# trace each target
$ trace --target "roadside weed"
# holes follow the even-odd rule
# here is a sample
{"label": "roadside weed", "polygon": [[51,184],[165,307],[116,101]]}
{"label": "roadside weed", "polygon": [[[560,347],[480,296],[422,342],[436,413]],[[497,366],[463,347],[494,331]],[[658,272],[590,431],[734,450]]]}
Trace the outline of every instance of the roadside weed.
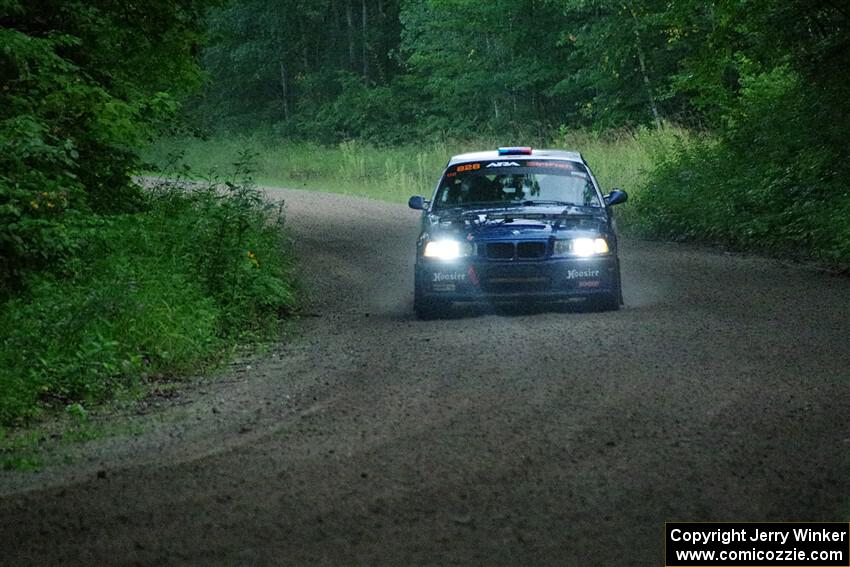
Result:
{"label": "roadside weed", "polygon": [[232,176],[189,187],[179,182],[161,182],[145,193],[145,208],[139,213],[111,215],[68,225],[67,230],[77,244],[76,254],[62,265],[32,276],[24,292],[6,302],[0,314],[0,424],[20,424],[51,407],[64,407],[67,414],[82,424],[91,405],[111,398],[137,395],[145,390],[138,385],[152,377],[196,372],[227,357],[236,342],[274,336],[279,316],[295,308],[290,259],[283,240],[283,210],[265,202],[252,181],[252,155],[243,152],[235,165]]}

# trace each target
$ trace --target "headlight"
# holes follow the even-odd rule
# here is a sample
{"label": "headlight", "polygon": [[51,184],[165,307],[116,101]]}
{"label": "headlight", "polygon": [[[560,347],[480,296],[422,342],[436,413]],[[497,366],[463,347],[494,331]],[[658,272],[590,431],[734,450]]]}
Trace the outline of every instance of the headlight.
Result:
{"label": "headlight", "polygon": [[472,245],[467,242],[463,242],[455,240],[439,240],[435,241],[430,241],[426,244],[423,255],[429,258],[434,258],[444,260],[450,260],[471,255],[472,249]]}
{"label": "headlight", "polygon": [[564,256],[570,255],[582,257],[587,257],[595,255],[608,254],[609,248],[606,239],[602,238],[578,238],[576,239],[555,241],[555,255]]}

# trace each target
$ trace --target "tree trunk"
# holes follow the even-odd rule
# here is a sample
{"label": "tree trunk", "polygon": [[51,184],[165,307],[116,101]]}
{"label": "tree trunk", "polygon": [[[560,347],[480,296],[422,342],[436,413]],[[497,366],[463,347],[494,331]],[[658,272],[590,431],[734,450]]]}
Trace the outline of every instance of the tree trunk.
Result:
{"label": "tree trunk", "polygon": [[284,119],[288,121],[289,117],[288,88],[287,73],[283,57],[281,56],[279,61],[280,75],[280,82],[283,105]]}
{"label": "tree trunk", "polygon": [[276,34],[277,54],[279,65],[279,78],[283,111],[285,120],[289,119],[289,99],[286,62],[286,58],[284,46],[284,41],[281,35],[281,31],[284,27],[281,21],[276,28]]}
{"label": "tree trunk", "polygon": [[646,89],[654,121],[657,128],[661,129],[661,122],[650,79],[647,72],[645,57],[641,42],[638,19],[634,10],[630,8],[630,12],[634,21],[635,46],[637,51],[641,73],[643,78],[644,85]]}
{"label": "tree trunk", "polygon": [[366,0],[362,0],[362,60],[363,76],[364,82],[368,81],[369,75],[368,50],[368,38],[367,5]]}
{"label": "tree trunk", "polygon": [[349,63],[349,68],[354,70],[355,66],[355,47],[354,42],[353,19],[351,5],[351,0],[346,0],[346,13],[347,33],[348,41]]}

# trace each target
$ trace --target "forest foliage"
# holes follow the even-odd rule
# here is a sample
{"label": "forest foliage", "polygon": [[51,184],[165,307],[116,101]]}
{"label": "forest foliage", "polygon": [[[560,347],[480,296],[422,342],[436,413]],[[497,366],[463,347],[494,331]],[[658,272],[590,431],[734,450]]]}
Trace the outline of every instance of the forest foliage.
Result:
{"label": "forest foliage", "polygon": [[238,163],[224,191],[215,182],[191,187],[170,183],[143,190],[133,178],[142,168],[138,152],[174,120],[181,99],[201,85],[203,74],[198,62],[206,12],[213,3],[206,0],[151,0],[141,3],[106,0],[0,0],[0,426],[20,423],[50,407],[80,408],[119,395],[144,395],[149,381],[201,369],[205,363],[223,360],[239,339],[274,334],[278,315],[294,306],[289,260],[282,242],[280,210],[265,203],[251,181],[251,156],[229,156]]}
{"label": "forest foliage", "polygon": [[137,4],[110,1],[42,0],[30,2],[0,0],[0,199],[0,298],[18,288],[28,272],[58,264],[78,246],[66,229],[68,221],[80,219],[90,213],[131,212],[139,207],[139,191],[130,178],[139,165],[137,151],[176,112],[178,100],[200,84],[201,73],[193,54],[198,49],[204,11],[211,5],[207,0],[158,0]]}
{"label": "forest foliage", "polygon": [[704,139],[663,155],[634,201],[636,226],[650,234],[679,239],[690,238],[843,262],[850,260],[850,199],[846,182],[850,169],[845,140],[850,129],[850,8],[835,0],[718,0],[494,0],[486,3],[457,0],[239,0],[211,12],[211,45],[203,54],[209,81],[203,94],[188,106],[192,123],[208,134],[229,135],[261,130],[279,139],[334,143],[354,139],[385,147],[419,140],[497,138],[507,143],[560,139],[555,133],[585,129],[603,132],[669,123],[692,130]]}
{"label": "forest foliage", "polygon": [[717,130],[741,125],[747,99],[776,96],[798,78],[812,88],[808,96],[828,102],[835,88],[845,84],[848,41],[846,6],[832,0],[773,2],[766,0],[725,0],[718,2],[691,0],[495,0],[485,3],[451,0],[237,0],[211,12],[210,45],[203,54],[210,80],[203,96],[190,106],[201,124],[240,131],[252,126],[273,126],[289,139],[296,135],[333,142],[348,138],[367,138],[385,144],[404,134],[492,132],[511,135],[561,127],[621,128],[663,120],[700,129]]}

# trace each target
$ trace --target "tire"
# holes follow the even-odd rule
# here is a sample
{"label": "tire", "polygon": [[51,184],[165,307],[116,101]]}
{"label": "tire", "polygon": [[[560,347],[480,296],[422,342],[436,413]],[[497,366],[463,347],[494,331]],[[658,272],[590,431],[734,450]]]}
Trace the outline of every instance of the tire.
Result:
{"label": "tire", "polygon": [[617,287],[619,306],[625,306],[623,295],[621,274],[620,270],[619,261],[618,259],[617,268]]}
{"label": "tire", "polygon": [[618,266],[616,283],[612,290],[608,293],[593,298],[593,303],[597,310],[602,311],[618,311],[623,303],[622,294],[622,288],[619,273],[619,268]]}
{"label": "tire", "polygon": [[414,303],[414,311],[417,318],[421,320],[431,320],[439,318],[447,313],[450,307],[450,302],[433,299],[423,297],[418,282],[415,284]]}
{"label": "tire", "polygon": [[620,294],[616,290],[592,299],[595,307],[599,311],[615,311],[619,310],[621,305],[620,300]]}
{"label": "tire", "polygon": [[440,318],[448,313],[450,306],[448,302],[436,300],[417,299],[419,300],[414,300],[414,311],[418,319],[423,320],[431,320]]}

